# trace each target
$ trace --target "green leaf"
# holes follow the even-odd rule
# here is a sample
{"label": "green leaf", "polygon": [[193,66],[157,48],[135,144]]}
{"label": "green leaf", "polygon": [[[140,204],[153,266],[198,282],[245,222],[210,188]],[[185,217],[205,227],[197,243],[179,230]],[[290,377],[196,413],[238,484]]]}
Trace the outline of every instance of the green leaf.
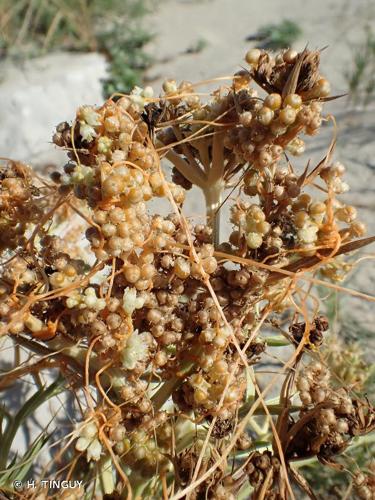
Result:
{"label": "green leaf", "polygon": [[22,425],[27,417],[36,411],[36,409],[49,399],[65,390],[65,379],[60,375],[57,380],[47,387],[39,389],[32,397],[28,399],[18,412],[8,423],[3,433],[1,445],[0,464],[0,469],[5,469],[7,464],[9,454],[13,441],[18,430]]}
{"label": "green leaf", "polygon": [[291,344],[291,342],[283,336],[281,335],[277,336],[267,337],[263,339],[261,339],[265,341],[268,346],[279,347],[287,346]]}
{"label": "green leaf", "polygon": [[265,49],[277,50],[279,49],[292,47],[292,45],[302,33],[301,28],[293,21],[286,19],[277,24],[270,24],[263,26],[253,38],[262,41],[261,47]]}
{"label": "green leaf", "polygon": [[30,470],[32,466],[33,462],[39,451],[43,448],[50,438],[51,435],[44,433],[42,433],[32,444],[31,446],[21,459],[16,464],[16,456],[3,474],[0,473],[0,486],[5,487],[12,487],[13,482],[16,480],[22,481],[26,476]]}
{"label": "green leaf", "polygon": [[236,452],[234,455],[236,459],[240,459],[247,458],[252,451],[261,451],[272,448],[272,443],[268,441],[258,440],[254,442],[252,446],[245,450]]}

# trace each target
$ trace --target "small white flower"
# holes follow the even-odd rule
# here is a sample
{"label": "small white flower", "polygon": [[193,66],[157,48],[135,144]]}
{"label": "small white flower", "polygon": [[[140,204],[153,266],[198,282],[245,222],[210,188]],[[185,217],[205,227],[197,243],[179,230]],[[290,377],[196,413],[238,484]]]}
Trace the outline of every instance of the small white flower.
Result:
{"label": "small white flower", "polygon": [[246,241],[249,248],[254,249],[258,248],[262,245],[263,241],[262,235],[260,233],[254,232],[249,232],[246,236]]}
{"label": "small white flower", "polygon": [[331,184],[331,186],[336,194],[342,194],[348,191],[349,189],[349,185],[345,182],[340,179],[341,178],[336,178]]}
{"label": "small white flower", "polygon": [[106,302],[105,299],[97,299],[96,304],[96,309],[99,311],[103,310],[106,306]]}
{"label": "small white flower", "polygon": [[76,307],[80,309],[90,308],[99,311],[103,310],[106,306],[106,300],[97,297],[95,289],[92,287],[88,287],[83,294],[76,293],[71,296],[66,300],[66,304],[69,309]]}
{"label": "small white flower", "polygon": [[74,170],[70,178],[70,180],[73,184],[77,184],[82,183],[87,185],[91,185],[93,184],[94,172],[92,168],[85,166],[81,165],[77,165]]}
{"label": "small white flower", "polygon": [[80,452],[86,452],[87,461],[94,460],[96,461],[99,460],[101,454],[102,448],[101,444],[97,437],[98,435],[98,429],[96,423],[92,421],[88,421],[78,425],[74,433],[78,438],[75,445],[75,449]]}
{"label": "small white flower", "polygon": [[111,149],[112,144],[112,140],[108,137],[107,136],[103,136],[99,138],[98,143],[98,152],[101,153],[105,154],[109,152]]}
{"label": "small white flower", "polygon": [[136,87],[135,85],[131,92],[131,96],[141,96],[142,94],[142,88],[136,85]]}
{"label": "small white flower", "polygon": [[298,231],[298,235],[299,239],[305,243],[314,243],[317,239],[318,226],[312,224],[299,230]]}
{"label": "small white flower", "polygon": [[80,134],[83,139],[84,140],[88,142],[92,141],[96,135],[95,129],[90,125],[89,125],[83,121],[81,121],[80,124]]}
{"label": "small white flower", "polygon": [[127,314],[131,316],[135,309],[139,309],[143,307],[145,300],[143,297],[137,297],[137,292],[135,288],[131,288],[127,287],[124,292],[123,297],[123,308],[126,313]]}
{"label": "small white flower", "polygon": [[87,438],[90,439],[95,438],[93,437],[97,436],[98,431],[97,427],[94,422],[90,422],[80,428],[82,429],[80,433],[82,436]]}
{"label": "small white flower", "polygon": [[92,440],[86,437],[80,437],[77,441],[75,446],[76,450],[82,452],[86,450],[90,444]]}
{"label": "small white flower", "polygon": [[233,332],[233,331],[230,326],[231,325],[224,325],[224,326],[220,328],[220,333],[223,337],[227,338],[231,336]]}
{"label": "small white flower", "polygon": [[100,125],[100,115],[95,110],[92,106],[82,106],[80,109],[80,114],[85,122],[89,125],[93,127]]}
{"label": "small white flower", "polygon": [[88,463],[91,460],[98,461],[102,452],[102,446],[98,439],[94,439],[91,443],[87,449],[86,454],[87,459]]}
{"label": "small white flower", "polygon": [[147,86],[143,89],[142,93],[143,97],[148,98],[152,98],[154,94],[153,88],[151,86]]}
{"label": "small white flower", "polygon": [[69,309],[76,307],[79,303],[79,298],[78,300],[76,296],[74,297],[70,297],[66,300],[66,304]]}
{"label": "small white flower", "polygon": [[154,93],[152,87],[148,86],[144,88],[144,89],[138,86],[135,86],[131,92],[130,96],[129,97],[133,104],[137,109],[138,111],[142,111],[145,105],[146,99],[153,97]]}
{"label": "small white flower", "polygon": [[148,349],[147,338],[150,334],[148,332],[144,332],[140,334],[135,330],[128,339],[125,347],[122,353],[122,363],[124,368],[130,370],[135,368],[136,364],[140,361],[144,361],[148,356]]}
{"label": "small white flower", "polygon": [[145,101],[143,97],[140,95],[134,94],[129,96],[130,100],[131,98],[132,103],[136,108],[138,112],[140,112],[144,109]]}
{"label": "small white flower", "polygon": [[93,296],[86,296],[84,300],[85,303],[87,307],[91,308],[95,307],[97,300],[97,298]]}

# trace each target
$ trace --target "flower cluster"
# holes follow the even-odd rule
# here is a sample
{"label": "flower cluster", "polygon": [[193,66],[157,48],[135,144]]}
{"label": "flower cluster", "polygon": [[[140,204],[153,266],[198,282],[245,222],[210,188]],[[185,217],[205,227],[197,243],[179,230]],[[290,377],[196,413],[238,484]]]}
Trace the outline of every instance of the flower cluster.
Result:
{"label": "flower cluster", "polygon": [[347,388],[335,388],[330,381],[330,372],[319,362],[313,361],[302,370],[298,376],[296,384],[303,407],[300,414],[300,420],[291,426],[290,432],[292,436],[288,452],[290,456],[298,456],[316,454],[320,460],[328,460],[345,449],[353,436],[360,435],[373,427],[375,415],[374,410],[368,403],[351,396]]}
{"label": "flower cluster", "polygon": [[[217,88],[204,103],[191,82],[166,81],[159,99],[147,87],[99,106],[81,106],[72,123],[59,123],[52,142],[68,151],[69,162],[42,184],[25,166],[11,163],[0,171],[0,250],[14,262],[1,271],[0,316],[2,332],[15,335],[28,345],[63,355],[63,375],[73,370],[84,388],[87,410],[75,433],[75,452],[84,456],[92,473],[91,462],[104,463],[117,478],[119,488],[133,488],[127,474],[144,478],[154,498],[171,485],[172,471],[184,486],[213,466],[213,476],[195,488],[195,497],[234,498],[245,483],[264,498],[280,498],[276,490],[285,478],[280,450],[255,451],[245,429],[236,434],[237,424],[256,397],[258,360],[268,354],[267,342],[261,334],[262,324],[275,325],[288,309],[301,313],[301,293],[294,270],[322,270],[333,279],[332,266],[345,266],[336,257],[351,250],[351,242],[366,232],[354,208],[339,201],[338,196],[349,188],[343,179],[344,167],[327,157],[315,168],[297,172],[288,155],[301,155],[306,147],[301,136],[317,134],[323,119],[323,105],[330,91],[328,82],[319,73],[319,52],[287,50],[275,55],[255,49],[246,54],[247,69],[236,73],[228,85]],[[346,389],[331,388],[329,369],[314,360],[296,379],[302,408],[297,421],[291,419],[279,427],[288,433],[281,447],[286,461],[315,456],[328,460],[345,447],[353,436],[366,433],[372,425],[372,413]],[[285,337],[296,350],[296,365],[307,352],[319,349],[328,326],[323,317],[316,317],[308,327],[294,318]],[[181,215],[187,191],[193,185],[203,190],[207,207],[207,222],[203,224]],[[220,209],[228,193],[232,231],[226,242],[220,236]],[[225,459],[232,450],[240,469],[232,474]],[[104,491],[112,494],[115,488],[103,470]],[[172,181],[165,174],[164,161],[172,165]],[[170,207],[166,215],[157,203],[158,198]],[[254,81],[261,87],[259,94],[253,87]],[[223,453],[220,468],[214,465]],[[230,196],[236,186],[235,201]]]}

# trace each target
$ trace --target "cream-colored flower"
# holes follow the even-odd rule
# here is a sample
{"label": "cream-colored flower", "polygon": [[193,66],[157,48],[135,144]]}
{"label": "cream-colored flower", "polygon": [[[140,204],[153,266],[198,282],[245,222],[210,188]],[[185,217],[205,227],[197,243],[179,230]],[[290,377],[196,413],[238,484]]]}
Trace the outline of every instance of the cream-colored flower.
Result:
{"label": "cream-colored flower", "polygon": [[100,125],[101,121],[100,120],[100,114],[96,112],[94,108],[91,106],[82,106],[79,111],[80,114],[83,120],[89,125],[93,127]]}
{"label": "cream-colored flower", "polygon": [[98,140],[98,152],[101,153],[105,154],[110,153],[113,140],[106,136],[101,136]]}
{"label": "cream-colored flower", "polygon": [[76,307],[80,309],[90,308],[99,311],[103,310],[106,306],[106,300],[97,297],[95,289],[93,287],[89,287],[82,293],[75,292],[66,300],[66,304],[69,309]]}
{"label": "cream-colored flower", "polygon": [[93,140],[96,135],[95,128],[83,121],[81,121],[80,124],[80,134],[83,140],[90,142]]}
{"label": "cream-colored flower", "polygon": [[94,439],[87,448],[86,455],[88,463],[91,460],[98,461],[100,458],[102,451],[102,446],[98,439]]}
{"label": "cream-colored flower", "polygon": [[123,308],[126,313],[127,314],[131,316],[135,309],[139,309],[143,307],[145,301],[143,297],[137,297],[137,292],[135,288],[133,288],[127,287],[124,292],[123,297]]}
{"label": "cream-colored flower", "polygon": [[147,359],[148,355],[148,347],[147,338],[150,334],[148,332],[138,333],[138,330],[135,330],[128,339],[125,347],[122,353],[122,361],[123,367],[130,370],[135,368],[137,362],[143,361]]}

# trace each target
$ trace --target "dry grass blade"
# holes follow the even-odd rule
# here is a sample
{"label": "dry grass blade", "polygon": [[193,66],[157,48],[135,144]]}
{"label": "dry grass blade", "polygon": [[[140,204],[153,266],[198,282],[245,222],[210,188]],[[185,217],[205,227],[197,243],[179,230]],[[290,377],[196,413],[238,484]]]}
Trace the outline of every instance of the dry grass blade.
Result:
{"label": "dry grass blade", "polygon": [[282,95],[283,98],[290,94],[294,94],[296,92],[301,73],[302,65],[305,64],[307,57],[310,57],[306,47],[303,52],[300,53],[293,67],[283,88]]}
{"label": "dry grass blade", "polygon": [[[291,264],[282,269],[289,272],[295,273],[305,271],[313,270],[316,265],[321,263],[323,258],[331,253],[332,249],[324,249],[320,251],[322,257],[316,256],[310,257],[306,257],[302,258]],[[349,242],[341,244],[334,256],[344,255],[355,251],[365,247],[375,242],[375,236]],[[280,274],[276,272],[271,273],[269,277],[270,280],[277,279],[277,275],[279,274],[279,279],[285,276]]]}
{"label": "dry grass blade", "polygon": [[291,466],[290,467],[290,472],[293,478],[299,486],[308,496],[311,500],[318,500],[318,498],[314,493],[304,477],[296,470]]}

